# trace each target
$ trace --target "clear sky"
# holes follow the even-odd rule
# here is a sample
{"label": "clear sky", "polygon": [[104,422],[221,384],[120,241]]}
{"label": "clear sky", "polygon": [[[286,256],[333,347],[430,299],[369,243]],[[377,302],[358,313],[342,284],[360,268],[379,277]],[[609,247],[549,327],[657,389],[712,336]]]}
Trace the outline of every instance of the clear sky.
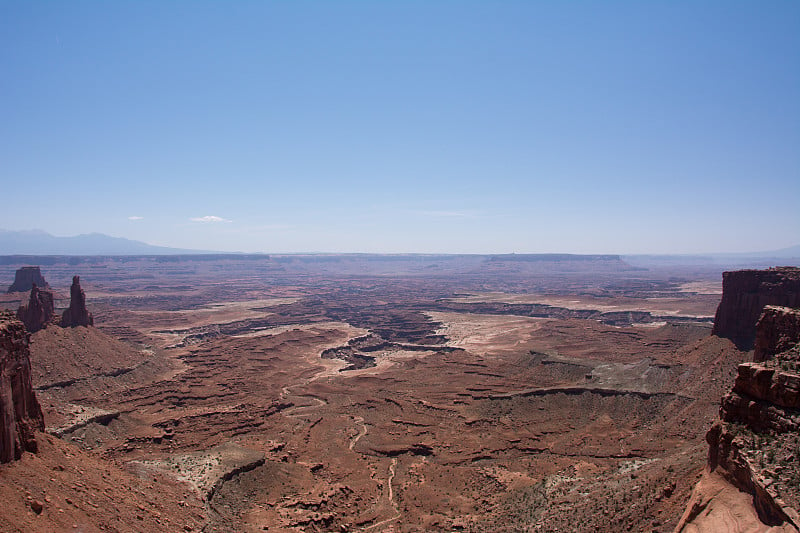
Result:
{"label": "clear sky", "polygon": [[99,232],[167,246],[228,251],[295,252],[470,252],[674,253],[762,251],[800,244],[800,3],[796,1],[382,1],[0,1],[0,229],[40,229],[59,235]]}

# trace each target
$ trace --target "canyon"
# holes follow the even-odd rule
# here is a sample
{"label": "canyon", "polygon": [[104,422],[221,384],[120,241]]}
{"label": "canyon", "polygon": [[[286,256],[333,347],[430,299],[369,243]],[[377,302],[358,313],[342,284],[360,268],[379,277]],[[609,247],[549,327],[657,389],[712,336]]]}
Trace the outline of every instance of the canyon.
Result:
{"label": "canyon", "polygon": [[[757,331],[750,307],[794,304],[759,294],[790,292],[792,268],[780,272],[790,285],[748,281],[710,268],[651,270],[632,267],[616,256],[354,256],[212,256],[43,258],[42,267],[51,284],[55,309],[63,309],[62,327],[43,327],[30,335],[30,383],[44,414],[46,433],[37,433],[38,450],[0,467],[0,492],[9,509],[0,519],[1,530],[224,531],[674,531],[694,531],[709,509],[726,509],[721,503],[703,506],[698,486],[722,482],[760,524],[791,526],[796,496],[780,487],[793,471],[765,461],[773,494],[770,507],[731,465],[759,455],[731,454],[728,426],[750,424],[751,402],[764,406],[769,430],[792,436],[795,333],[792,309],[768,307]],[[0,297],[0,307],[19,308],[26,294],[15,292]],[[0,279],[11,279],[20,263],[0,261]],[[745,287],[748,297],[730,298],[731,287]],[[760,364],[772,372],[769,385],[749,386],[765,382]],[[727,324],[745,324],[750,339]],[[781,460],[788,441],[772,451]],[[745,343],[756,344],[757,363]]]}

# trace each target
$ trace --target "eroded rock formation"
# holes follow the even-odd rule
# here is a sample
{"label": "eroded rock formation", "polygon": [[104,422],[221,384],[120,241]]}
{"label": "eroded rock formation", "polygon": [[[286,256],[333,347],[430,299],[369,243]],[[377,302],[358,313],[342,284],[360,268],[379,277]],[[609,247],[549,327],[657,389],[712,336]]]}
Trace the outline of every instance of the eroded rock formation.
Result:
{"label": "eroded rock formation", "polygon": [[[800,531],[800,399],[800,309],[766,307],[757,325],[755,361],[741,364],[732,390],[722,399],[719,419],[705,436],[709,445],[708,469],[698,486],[676,531]],[[750,495],[752,503],[731,505],[732,495],[738,490]],[[725,481],[732,490],[724,488]]]}
{"label": "eroded rock formation", "polygon": [[53,321],[55,316],[54,301],[52,291],[42,290],[34,283],[31,289],[28,303],[20,306],[17,312],[17,316],[23,323],[28,331],[32,333],[44,328]]}
{"label": "eroded rock formation", "polygon": [[791,307],[796,308],[800,307],[800,267],[777,267],[764,270],[743,270],[723,273],[723,296],[716,313],[712,334],[733,340],[740,349],[751,349],[755,338],[756,323],[766,305],[770,305]]}
{"label": "eroded rock formation", "polygon": [[49,289],[49,286],[42,275],[39,266],[26,266],[18,269],[15,274],[15,280],[9,287],[7,291],[8,293],[17,292],[27,292],[35,285],[43,289]]}
{"label": "eroded rock formation", "polygon": [[20,458],[24,451],[36,452],[37,448],[35,431],[44,431],[44,422],[42,412],[33,390],[31,382],[31,372],[28,335],[22,323],[14,317],[11,312],[0,311],[0,463],[8,462]]}
{"label": "eroded rock formation", "polygon": [[93,316],[88,311],[86,307],[86,299],[84,291],[80,286],[80,280],[79,276],[74,276],[70,291],[70,306],[63,312],[61,322],[62,327],[88,326],[93,325]]}
{"label": "eroded rock formation", "polygon": [[767,306],[759,320],[755,342],[754,362],[762,362],[770,359],[775,355],[789,350],[800,342],[800,309],[794,309],[786,307]]}

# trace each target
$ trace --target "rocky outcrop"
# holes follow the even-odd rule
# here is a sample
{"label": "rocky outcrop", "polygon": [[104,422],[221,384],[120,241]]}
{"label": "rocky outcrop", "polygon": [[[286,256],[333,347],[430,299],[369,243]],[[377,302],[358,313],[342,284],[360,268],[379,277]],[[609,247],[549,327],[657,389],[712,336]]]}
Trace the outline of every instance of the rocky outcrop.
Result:
{"label": "rocky outcrop", "polygon": [[[768,531],[800,531],[800,400],[800,351],[799,340],[800,309],[767,307],[759,320],[756,335],[756,361],[740,364],[733,388],[721,401],[720,417],[705,437],[709,445],[707,471],[676,531],[691,531],[708,530],[715,521],[709,517],[716,513],[721,531]],[[717,502],[716,509],[712,504],[714,497],[701,492],[711,475],[720,475],[735,488],[750,495],[755,516],[765,528],[749,526],[732,530],[728,518],[737,513],[729,504]]]}
{"label": "rocky outcrop", "polygon": [[[779,367],[753,362],[739,364],[738,373],[732,392],[728,396],[734,394],[761,401],[767,404],[774,404],[778,407],[792,409],[800,409],[800,375],[793,371],[782,371]],[[724,418],[728,415],[724,402],[721,408],[721,414]],[[744,417],[732,416],[731,421],[745,422]],[[775,428],[781,430],[785,428]]]}
{"label": "rocky outcrop", "polygon": [[17,316],[24,324],[28,332],[32,333],[44,328],[53,321],[55,316],[54,301],[53,295],[51,291],[41,290],[33,283],[28,303],[20,306],[17,312]]}
{"label": "rocky outcrop", "polygon": [[15,280],[9,287],[7,291],[8,293],[17,292],[27,292],[35,285],[43,289],[49,289],[48,285],[41,273],[39,266],[26,266],[18,269],[15,274]]}
{"label": "rocky outcrop", "polygon": [[786,307],[766,306],[758,322],[755,343],[754,361],[759,362],[766,361],[776,355],[789,350],[800,342],[800,309],[794,309]]}
{"label": "rocky outcrop", "polygon": [[800,308],[800,267],[777,267],[764,270],[743,270],[723,273],[723,295],[715,316],[713,334],[722,337],[730,339],[741,349],[751,349],[755,338],[756,323],[765,306],[770,305]]}
{"label": "rocky outcrop", "polygon": [[42,412],[32,387],[28,335],[22,323],[9,312],[0,312],[0,463],[19,459],[24,451],[36,452],[37,448],[35,431],[44,431],[44,421]]}
{"label": "rocky outcrop", "polygon": [[93,325],[93,316],[88,311],[86,307],[86,299],[84,291],[80,286],[80,280],[79,276],[74,276],[70,291],[70,306],[63,312],[61,322],[62,327],[88,326]]}
{"label": "rocky outcrop", "polygon": [[800,425],[800,375],[796,371],[786,371],[755,362],[741,364],[733,390],[722,399],[720,411],[720,421],[714,424],[706,437],[709,446],[708,467],[710,471],[719,471],[737,488],[752,495],[753,505],[763,523],[768,525],[800,527],[800,497],[798,481],[800,474],[798,446],[798,429]]}

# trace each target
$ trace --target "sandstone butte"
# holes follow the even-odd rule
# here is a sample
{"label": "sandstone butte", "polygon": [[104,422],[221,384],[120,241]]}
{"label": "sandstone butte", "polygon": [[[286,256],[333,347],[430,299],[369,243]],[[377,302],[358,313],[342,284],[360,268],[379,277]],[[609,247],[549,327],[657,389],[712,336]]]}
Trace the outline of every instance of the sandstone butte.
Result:
{"label": "sandstone butte", "polygon": [[[707,433],[706,439],[709,445],[707,466],[676,529],[676,533],[713,532],[777,532],[800,531],[800,387],[800,309],[763,304],[770,301],[788,301],[797,306],[799,269],[782,268],[765,271],[725,272],[722,302],[718,311],[714,331],[744,342],[755,342],[754,361],[741,364],[733,388],[721,401],[720,418]],[[751,325],[754,309],[763,307],[760,318]]]}
{"label": "sandstone butte", "polygon": [[32,289],[34,284],[43,289],[49,289],[49,286],[42,275],[39,266],[25,266],[16,270],[14,282],[10,285],[7,291],[8,293],[17,292],[26,292]]}
{"label": "sandstone butte", "polygon": [[85,294],[80,285],[80,279],[78,275],[74,276],[70,290],[70,306],[62,313],[61,326],[64,327],[89,326],[94,324],[93,317],[88,311],[86,307],[86,299]]}
{"label": "sandstone butte", "polygon": [[32,387],[29,342],[29,336],[22,323],[9,312],[0,312],[0,463],[9,462],[20,458],[25,451],[37,452],[37,445],[35,432],[44,430],[43,414]]}

